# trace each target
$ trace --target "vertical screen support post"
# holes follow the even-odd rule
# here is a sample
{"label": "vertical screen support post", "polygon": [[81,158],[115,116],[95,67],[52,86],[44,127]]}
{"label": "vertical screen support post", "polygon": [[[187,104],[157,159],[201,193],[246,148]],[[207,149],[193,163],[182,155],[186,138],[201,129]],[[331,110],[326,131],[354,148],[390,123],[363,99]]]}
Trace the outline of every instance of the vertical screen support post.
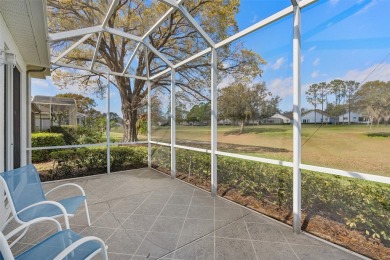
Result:
{"label": "vertical screen support post", "polygon": [[293,232],[299,234],[301,231],[301,172],[300,168],[301,160],[301,10],[298,1],[292,0],[294,16],[293,20],[293,88],[294,95],[293,96]]}
{"label": "vertical screen support post", "polygon": [[217,53],[215,48],[213,48],[211,54],[211,112],[211,192],[212,196],[217,196],[217,179],[218,181],[217,174],[217,157],[216,153],[217,149],[217,118],[218,114],[217,101],[217,75],[218,71],[217,64]]}

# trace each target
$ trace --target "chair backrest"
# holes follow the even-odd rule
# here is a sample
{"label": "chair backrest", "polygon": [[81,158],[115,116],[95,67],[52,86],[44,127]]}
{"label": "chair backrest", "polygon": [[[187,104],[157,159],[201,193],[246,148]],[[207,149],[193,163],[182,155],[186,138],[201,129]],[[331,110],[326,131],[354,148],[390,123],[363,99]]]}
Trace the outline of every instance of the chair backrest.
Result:
{"label": "chair backrest", "polygon": [[2,173],[0,175],[3,179],[8,187],[9,195],[12,201],[8,203],[12,203],[15,210],[17,212],[32,204],[45,200],[45,198],[41,182],[39,176],[39,174],[33,164],[30,164],[23,167]]}
{"label": "chair backrest", "polygon": [[0,260],[5,260],[3,259],[10,260],[14,260],[14,258],[12,254],[12,252],[6,239],[2,232],[0,232]]}
{"label": "chair backrest", "polygon": [[11,212],[7,198],[6,194],[5,193],[5,189],[4,185],[5,185],[1,180],[0,182],[0,231],[2,231],[11,213]]}

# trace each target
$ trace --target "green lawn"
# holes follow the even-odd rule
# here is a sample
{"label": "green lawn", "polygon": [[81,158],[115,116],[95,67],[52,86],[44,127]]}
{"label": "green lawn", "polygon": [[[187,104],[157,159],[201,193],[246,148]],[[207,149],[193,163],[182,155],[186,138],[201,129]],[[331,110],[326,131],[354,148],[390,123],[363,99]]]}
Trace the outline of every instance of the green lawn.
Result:
{"label": "green lawn", "polygon": [[[321,125],[302,125],[302,159],[303,163],[321,166],[368,173],[390,176],[390,138],[382,137],[368,137],[367,134],[374,132],[390,132],[390,127],[382,126],[374,126],[371,128],[365,125]],[[264,157],[274,159],[279,159],[288,161],[292,161],[292,157],[293,129],[291,125],[264,125],[260,126],[246,126],[244,134],[238,135],[238,127],[232,126],[218,126],[218,150]],[[177,142],[187,145],[208,148],[209,146],[211,130],[210,126],[177,126],[176,131]],[[170,126],[164,127],[153,127],[152,136],[154,140],[168,142],[170,141]],[[120,141],[122,137],[122,129],[117,128],[112,130],[111,137]],[[140,140],[145,140],[146,136],[140,136]]]}

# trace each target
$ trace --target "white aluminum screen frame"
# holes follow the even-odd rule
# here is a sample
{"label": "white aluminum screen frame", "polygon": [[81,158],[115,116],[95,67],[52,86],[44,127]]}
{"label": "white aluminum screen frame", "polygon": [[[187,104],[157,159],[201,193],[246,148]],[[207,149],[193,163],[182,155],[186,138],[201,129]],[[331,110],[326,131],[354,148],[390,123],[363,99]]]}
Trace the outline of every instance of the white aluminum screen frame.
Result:
{"label": "white aluminum screen frame", "polygon": [[[148,138],[146,142],[131,142],[122,144],[148,144],[148,166],[151,167],[151,145],[154,144],[171,148],[172,162],[171,174],[173,178],[176,174],[175,159],[175,148],[207,153],[211,154],[212,169],[211,179],[212,195],[217,195],[217,155],[283,166],[293,168],[293,211],[294,215],[293,224],[294,232],[299,233],[301,229],[301,170],[307,170],[382,183],[390,185],[390,178],[386,177],[363,173],[302,164],[301,159],[301,115],[300,111],[301,103],[301,70],[300,65],[301,55],[300,51],[301,43],[300,21],[301,9],[316,2],[318,0],[291,0],[292,5],[266,18],[228,38],[215,44],[203,30],[182,4],[186,0],[159,0],[171,6],[168,11],[164,14],[144,36],[140,37],[105,26],[113,13],[114,8],[119,0],[113,0],[109,9],[101,25],[59,33],[49,34],[49,40],[53,41],[80,36],[84,37],[59,55],[63,57],[69,52],[80,44],[94,33],[99,33],[97,44],[95,48],[91,68],[59,63],[59,58],[52,60],[52,65],[84,70],[101,74],[121,76],[145,80],[148,90]],[[216,64],[217,58],[216,49],[228,44],[292,14],[294,16],[292,28],[294,32],[293,41],[293,83],[294,95],[293,99],[294,107],[293,132],[293,162],[284,161],[251,156],[218,151],[217,146],[217,97],[216,93],[217,81],[217,72]],[[211,106],[212,110],[211,131],[211,149],[206,149],[177,145],[175,141],[175,114],[174,110],[175,92],[175,69],[211,52]],[[206,41],[210,47],[174,65],[161,53],[145,40],[174,10],[178,10]],[[171,71],[171,143],[167,143],[152,141],[151,130],[151,85],[150,81]],[[136,48],[123,72],[101,71],[93,69],[101,37],[103,32],[118,35],[138,42]],[[149,75],[149,68],[146,77],[133,75],[126,73],[127,69],[141,45],[146,52],[151,51],[167,64],[169,68],[154,75]],[[107,144],[78,145],[55,147],[47,147],[27,148],[28,151],[46,149],[89,147],[107,145],[108,149],[107,155],[109,159],[109,148],[111,144],[109,139],[110,133],[109,125],[107,125]],[[107,100],[107,108],[108,120],[110,109],[109,100]],[[107,170],[109,173],[109,162],[107,161]]]}

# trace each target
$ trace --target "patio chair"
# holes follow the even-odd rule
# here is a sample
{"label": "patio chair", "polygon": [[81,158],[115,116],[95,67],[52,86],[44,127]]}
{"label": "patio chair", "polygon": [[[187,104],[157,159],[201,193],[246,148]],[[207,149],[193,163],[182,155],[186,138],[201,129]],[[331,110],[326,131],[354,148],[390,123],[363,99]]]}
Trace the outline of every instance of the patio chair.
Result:
{"label": "patio chair", "polygon": [[[90,259],[100,253],[101,253],[104,259],[108,260],[107,251],[107,247],[102,239],[93,236],[83,237],[70,229],[62,230],[59,222],[52,218],[43,217],[41,218],[37,218],[23,224],[5,236],[1,231],[0,234],[0,260],[25,260],[49,260],[70,259],[75,260]],[[54,221],[57,227],[57,233],[54,234],[43,240],[24,252],[16,256],[13,255],[11,249],[12,246],[8,245],[7,239],[8,240],[33,224],[39,223],[43,221]]]}
{"label": "patio chair", "polygon": [[[78,208],[84,203],[88,224],[90,227],[90,220],[85,193],[82,187],[75,184],[69,183],[58,186],[52,189],[45,194],[37,171],[34,165],[30,164],[23,167],[13,170],[1,173],[0,176],[0,191],[3,189],[5,194],[8,201],[7,205],[10,209],[11,217],[7,217],[1,216],[0,219],[9,218],[4,222],[0,222],[0,231],[2,231],[9,222],[14,218],[20,225],[39,217],[53,217],[55,218],[63,216],[65,221],[65,225],[66,229],[69,229],[69,221],[68,217],[73,217]],[[82,195],[70,197],[57,201],[47,200],[46,195],[64,187],[71,187],[79,189]],[[23,233],[20,238],[25,234]]]}

